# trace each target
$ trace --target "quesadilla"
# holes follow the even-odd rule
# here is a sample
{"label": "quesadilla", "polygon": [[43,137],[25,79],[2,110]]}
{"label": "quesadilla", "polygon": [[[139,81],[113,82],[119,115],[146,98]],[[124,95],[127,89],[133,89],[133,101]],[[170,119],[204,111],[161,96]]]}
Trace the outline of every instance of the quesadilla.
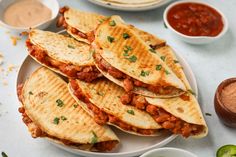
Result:
{"label": "quesadilla", "polygon": [[102,76],[101,74],[94,65],[92,54],[90,51],[90,46],[82,42],[79,42],[72,38],[61,35],[56,33],[38,30],[30,30],[29,37],[26,43],[30,55],[34,60],[56,72],[61,74],[67,77],[79,79],[90,82],[97,78]]}
{"label": "quesadilla", "polygon": [[106,79],[99,79],[91,83],[87,83],[79,80],[70,80],[69,89],[72,95],[77,101],[94,119],[98,124],[102,125],[106,124],[113,125],[118,128],[126,132],[137,135],[150,136],[156,136],[160,134],[162,130],[160,126],[154,120],[149,114],[143,111],[139,110],[132,106],[124,106],[120,100],[120,96],[122,96],[125,92],[123,89],[110,81]]}
{"label": "quesadilla", "polygon": [[206,136],[208,132],[208,129],[197,100],[184,73],[182,68],[177,59],[172,49],[168,46],[165,46],[157,49],[157,51],[162,55],[166,57],[165,62],[185,85],[188,90],[188,92],[178,97],[165,99],[153,98],[144,97],[136,94],[132,94],[128,93],[121,96],[121,102],[126,105],[136,106],[135,107],[141,110],[147,111],[155,120],[159,124],[165,129],[167,129],[176,134],[180,134],[185,137],[191,136],[200,138]]}
{"label": "quesadilla", "polygon": [[153,97],[165,98],[178,96],[187,91],[184,85],[181,81],[164,62],[165,58],[162,55],[156,56],[157,52],[146,44],[135,31],[132,30],[119,19],[121,17],[113,16],[98,26],[95,33],[95,39],[92,44],[94,52],[93,56],[94,58],[95,64],[102,74],[110,80],[115,83],[124,88],[126,92],[132,92],[146,96]]}
{"label": "quesadilla", "polygon": [[[82,41],[87,43],[91,43],[94,39],[94,32],[98,25],[104,22],[108,17],[98,14],[89,12],[85,12],[75,9],[68,7],[64,7],[60,9],[60,13],[63,15],[58,18],[57,25],[59,27],[63,26],[71,36],[72,36],[79,41]],[[149,45],[154,49],[165,45],[165,40],[158,38],[150,34],[131,25],[127,26],[141,36],[141,38]]]}
{"label": "quesadilla", "polygon": [[70,94],[67,87],[67,83],[65,82],[58,76],[51,71],[43,67],[35,71],[24,84],[25,85],[18,86],[18,95],[21,102],[23,106],[19,108],[19,112],[23,115],[22,121],[27,125],[28,129],[31,134],[33,138],[41,137],[43,138],[47,138],[56,142],[57,143],[71,147],[85,150],[96,151],[108,151],[114,148],[119,142],[119,140],[112,130],[107,126],[102,126],[97,124],[80,106],[73,98]]}

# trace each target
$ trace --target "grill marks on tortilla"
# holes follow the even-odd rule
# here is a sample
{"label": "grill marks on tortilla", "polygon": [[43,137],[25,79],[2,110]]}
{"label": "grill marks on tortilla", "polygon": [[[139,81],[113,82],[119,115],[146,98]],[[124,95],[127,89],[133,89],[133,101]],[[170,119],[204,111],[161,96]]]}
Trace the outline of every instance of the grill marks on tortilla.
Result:
{"label": "grill marks on tortilla", "polygon": [[[100,141],[105,141],[110,139],[109,134],[105,128],[100,126],[94,122],[92,118],[79,106],[76,109],[73,107],[76,102],[69,93],[67,88],[67,84],[60,78],[45,68],[41,68],[33,74],[38,76],[31,76],[30,80],[27,83],[27,88],[23,91],[25,103],[25,108],[28,112],[29,117],[44,131],[50,135],[55,136],[61,139],[65,139],[70,141],[82,143],[90,143],[92,139],[85,137],[92,131],[96,132],[97,136],[102,138],[97,139]],[[63,116],[67,118],[64,122],[62,119],[58,125],[54,125],[52,120],[56,117],[60,117]],[[41,100],[35,96],[40,92],[44,92],[49,93],[44,96],[42,100]],[[56,101],[59,97],[64,103],[63,107],[59,107],[56,105]],[[29,91],[33,91],[35,95],[28,95]],[[42,101],[44,103],[39,103],[38,101]],[[86,122],[82,124],[80,121]]]}

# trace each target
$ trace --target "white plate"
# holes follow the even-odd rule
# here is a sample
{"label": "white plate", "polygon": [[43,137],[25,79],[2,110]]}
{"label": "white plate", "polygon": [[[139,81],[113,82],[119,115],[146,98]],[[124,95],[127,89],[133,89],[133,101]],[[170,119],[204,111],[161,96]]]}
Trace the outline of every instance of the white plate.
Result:
{"label": "white plate", "polygon": [[[120,145],[116,149],[111,152],[105,153],[91,152],[75,149],[61,145],[55,143],[49,140],[52,143],[60,148],[78,155],[81,155],[91,157],[97,156],[98,157],[110,156],[111,157],[124,157],[137,156],[151,149],[161,147],[165,145],[171,141],[176,137],[176,135],[170,134],[162,134],[161,136],[155,137],[141,137],[125,133],[113,127],[112,128],[117,135],[120,139],[121,141]],[[21,66],[18,74],[17,81],[17,85],[26,81],[26,79],[38,68],[42,66],[40,65],[33,60],[30,56],[27,56]],[[193,90],[197,95],[198,92],[195,77],[189,65],[188,64],[180,55],[176,54],[177,57],[179,61],[182,66],[187,77]]]}
{"label": "white plate", "polygon": [[162,6],[168,3],[173,0],[157,0],[156,2],[148,3],[140,5],[133,5],[121,4],[109,2],[107,2],[103,0],[87,0],[97,5],[111,9],[117,10],[128,11],[142,11],[154,9]]}

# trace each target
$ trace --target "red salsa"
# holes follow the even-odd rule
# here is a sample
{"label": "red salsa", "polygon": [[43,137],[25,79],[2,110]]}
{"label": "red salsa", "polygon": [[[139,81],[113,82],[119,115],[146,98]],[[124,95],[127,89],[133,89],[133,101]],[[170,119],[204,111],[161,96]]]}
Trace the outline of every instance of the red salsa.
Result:
{"label": "red salsa", "polygon": [[183,34],[190,36],[216,36],[221,32],[223,28],[223,24],[222,17],[215,9],[206,5],[197,3],[182,3],[174,6],[168,11],[167,15],[167,19],[170,25],[177,31]]}

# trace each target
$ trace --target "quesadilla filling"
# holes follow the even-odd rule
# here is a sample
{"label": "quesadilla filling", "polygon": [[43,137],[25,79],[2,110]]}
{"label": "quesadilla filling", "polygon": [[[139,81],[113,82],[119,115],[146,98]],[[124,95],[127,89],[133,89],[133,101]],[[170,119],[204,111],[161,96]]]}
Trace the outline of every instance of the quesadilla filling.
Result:
{"label": "quesadilla filling", "polygon": [[119,70],[115,68],[104,59],[102,57],[99,53],[94,53],[93,57],[98,67],[98,68],[107,73],[116,79],[123,81],[124,88],[126,92],[130,92],[134,90],[135,87],[139,87],[147,89],[152,92],[157,94],[164,95],[175,95],[183,91],[181,90],[171,86],[165,85],[155,85],[157,86],[147,84],[133,78],[132,78]]}
{"label": "quesadilla filling", "polygon": [[165,129],[167,129],[175,134],[181,134],[182,136],[187,138],[188,137],[191,135],[196,135],[202,132],[204,128],[202,125],[192,124],[189,123],[184,121],[179,118],[172,115],[163,109],[159,107],[148,103],[143,96],[132,94],[134,93],[127,93],[120,98],[122,103],[126,105],[130,105],[134,106],[139,109],[143,110],[147,112],[153,117],[155,121],[159,124]]}
{"label": "quesadilla filling", "polygon": [[96,79],[102,75],[100,73],[95,66],[83,66],[83,67],[61,62],[61,61],[56,60],[47,55],[46,51],[43,50],[36,46],[31,43],[29,39],[26,42],[30,55],[31,55],[41,63],[46,65],[49,67],[54,68],[59,70],[68,77],[75,78],[88,82],[90,82]]}
{"label": "quesadilla filling", "polygon": [[[92,144],[88,143],[89,144],[83,144],[75,143],[65,139],[61,139],[54,136],[52,136],[48,134],[42,130],[40,128],[37,124],[32,121],[25,111],[25,109],[23,106],[18,109],[18,110],[22,115],[22,120],[28,128],[33,138],[42,137],[47,137],[51,139],[57,140],[68,146],[72,146],[81,149],[85,149],[101,151],[109,151],[111,150],[117,145],[118,141],[108,141],[100,142]],[[17,86],[17,93],[18,97],[22,104],[23,104],[22,98],[22,94],[23,84]]]}
{"label": "quesadilla filling", "polygon": [[65,19],[64,14],[65,12],[69,10],[69,8],[65,6],[66,7],[62,7],[59,11],[60,14],[62,14],[62,16],[60,16],[57,22],[57,27],[61,27],[62,26],[66,29],[70,31],[72,34],[77,35],[84,39],[86,39],[90,42],[92,42],[95,38],[94,31],[88,32],[89,33],[84,33],[75,28],[68,25]]}
{"label": "quesadilla filling", "polygon": [[147,135],[151,135],[155,133],[157,131],[153,129],[143,129],[132,126],[124,122],[120,119],[112,115],[105,112],[92,103],[90,101],[88,98],[82,91],[75,80],[70,80],[70,83],[73,90],[73,94],[80,100],[86,104],[88,109],[93,112],[95,122],[99,124],[100,125],[104,125],[109,122],[123,129],[123,130],[135,132],[139,134]]}

